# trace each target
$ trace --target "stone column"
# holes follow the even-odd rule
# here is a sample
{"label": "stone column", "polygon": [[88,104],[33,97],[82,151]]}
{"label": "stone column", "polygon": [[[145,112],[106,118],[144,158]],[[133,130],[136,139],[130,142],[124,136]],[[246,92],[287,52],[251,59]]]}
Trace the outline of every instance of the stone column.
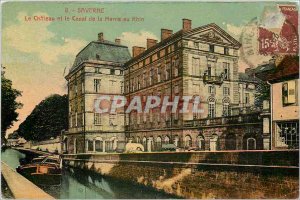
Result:
{"label": "stone column", "polygon": [[106,144],[105,145],[105,140],[103,140],[103,152],[105,152]]}
{"label": "stone column", "polygon": [[95,146],[95,142],[97,141],[93,140],[93,151],[94,153],[96,151]]}

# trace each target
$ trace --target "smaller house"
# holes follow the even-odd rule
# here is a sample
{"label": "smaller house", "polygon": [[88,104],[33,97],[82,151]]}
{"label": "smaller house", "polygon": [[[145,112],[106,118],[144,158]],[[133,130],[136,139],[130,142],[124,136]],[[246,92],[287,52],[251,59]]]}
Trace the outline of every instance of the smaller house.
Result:
{"label": "smaller house", "polygon": [[264,119],[264,130],[270,129],[271,135],[271,149],[299,149],[299,112],[298,99],[299,71],[299,56],[286,56],[276,60],[272,60],[268,66],[259,66],[255,71],[255,75],[260,79],[267,82],[270,86],[270,103],[264,102],[264,108],[267,114],[268,110],[268,106],[270,105],[270,117],[269,119],[266,114],[266,117]]}

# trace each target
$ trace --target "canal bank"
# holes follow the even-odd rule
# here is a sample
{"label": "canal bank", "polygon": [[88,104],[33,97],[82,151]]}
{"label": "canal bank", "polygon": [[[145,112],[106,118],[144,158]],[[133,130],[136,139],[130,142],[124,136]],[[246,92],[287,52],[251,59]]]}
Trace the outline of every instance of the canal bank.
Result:
{"label": "canal bank", "polygon": [[[88,171],[69,168],[64,168],[61,182],[61,186],[38,186],[46,192],[52,196],[57,199],[125,199],[159,199],[176,198],[176,196],[167,194],[163,192],[158,192],[154,189],[150,189],[146,187],[130,183],[125,181],[121,181],[107,177],[104,177],[99,174]],[[26,159],[25,151],[22,151],[23,153],[13,149],[8,149],[1,153],[2,161],[6,162],[10,167],[15,169],[19,164],[19,159]]]}
{"label": "canal bank", "polygon": [[185,198],[219,198],[224,199],[229,198],[246,199],[267,198],[297,198],[299,193],[299,151],[239,151],[207,152],[146,153],[128,154],[90,154],[64,155],[64,165],[77,169],[89,170],[102,175],[124,181],[135,183],[156,189],[174,195]]}
{"label": "canal bank", "polygon": [[54,199],[54,198],[35,185],[31,182],[22,176],[13,169],[3,162],[1,162],[1,172],[4,179],[12,195],[15,199]]}

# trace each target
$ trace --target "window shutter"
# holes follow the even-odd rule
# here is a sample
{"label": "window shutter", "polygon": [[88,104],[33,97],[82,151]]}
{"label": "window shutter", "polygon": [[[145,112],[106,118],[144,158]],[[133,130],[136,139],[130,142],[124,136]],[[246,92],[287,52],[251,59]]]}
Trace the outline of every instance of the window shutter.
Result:
{"label": "window shutter", "polygon": [[288,102],[288,84],[287,83],[283,83],[282,88],[282,98],[283,104],[287,104]]}
{"label": "window shutter", "polygon": [[296,103],[296,85],[295,81],[289,81],[288,84],[288,102],[286,103]]}

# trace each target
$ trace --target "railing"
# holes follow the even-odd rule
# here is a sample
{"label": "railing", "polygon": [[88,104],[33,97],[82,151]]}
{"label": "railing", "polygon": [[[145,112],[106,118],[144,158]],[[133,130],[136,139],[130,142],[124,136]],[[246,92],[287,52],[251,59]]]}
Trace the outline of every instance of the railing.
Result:
{"label": "railing", "polygon": [[210,118],[189,120],[184,121],[183,124],[184,127],[206,126],[221,125],[239,124],[254,123],[258,123],[262,122],[262,118],[260,117],[260,113],[253,113],[251,114],[240,115],[232,116],[220,117],[214,118]]}
{"label": "railing", "polygon": [[203,82],[209,84],[214,84],[221,85],[223,83],[223,79],[222,76],[212,76],[205,74],[204,74],[203,78]]}

